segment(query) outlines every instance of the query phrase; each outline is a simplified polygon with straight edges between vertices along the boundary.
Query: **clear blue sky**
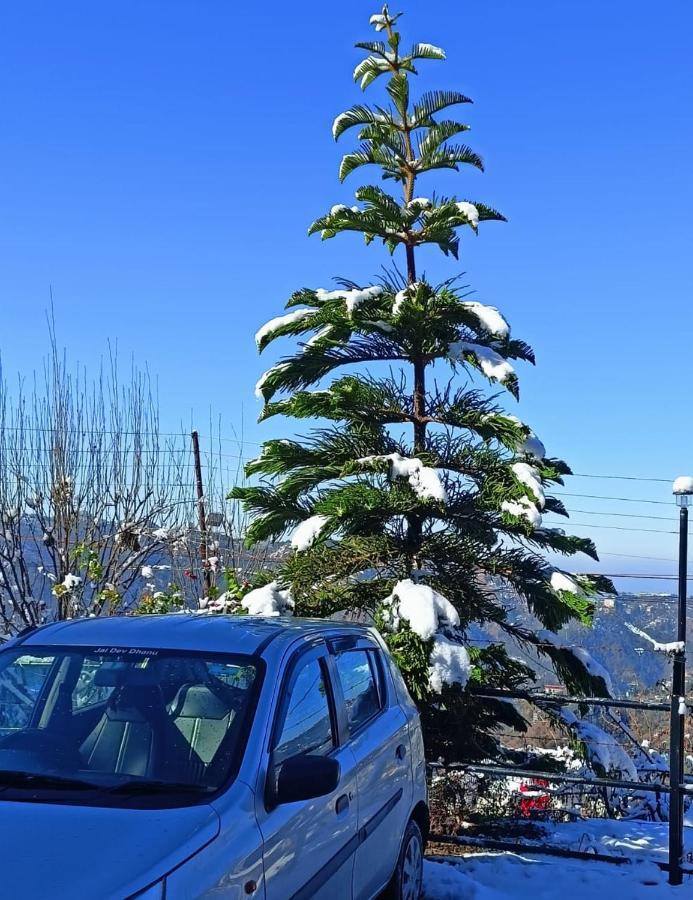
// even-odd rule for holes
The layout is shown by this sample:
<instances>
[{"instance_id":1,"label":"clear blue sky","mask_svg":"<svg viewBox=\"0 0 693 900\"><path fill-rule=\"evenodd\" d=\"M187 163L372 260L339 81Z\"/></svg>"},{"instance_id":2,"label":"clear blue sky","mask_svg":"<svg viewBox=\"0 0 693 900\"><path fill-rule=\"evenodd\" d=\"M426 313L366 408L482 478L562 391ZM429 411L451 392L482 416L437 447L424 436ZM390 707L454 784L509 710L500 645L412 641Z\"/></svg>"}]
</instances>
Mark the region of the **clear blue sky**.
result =
<instances>
[{"instance_id":1,"label":"clear blue sky","mask_svg":"<svg viewBox=\"0 0 693 900\"><path fill-rule=\"evenodd\" d=\"M33 371L46 349L45 311L53 288L59 337L74 359L93 366L112 340L158 376L164 423L207 423L210 409L232 428L244 418L249 440L271 436L272 425L257 427L253 385L270 360L257 359L252 334L299 285L328 286L334 274L367 282L388 257L347 237L323 244L305 236L309 222L335 202L347 202L357 182L340 186L335 175L340 153L329 132L334 115L361 98L350 73L360 54L351 45L372 35L366 20L378 7L373 1L240 4L224 2L26 2L4 5L0 27L0 348L6 373ZM567 458L577 472L669 476L693 470L691 395L693 146L693 8L688 0L585 2L403 2L405 36L443 45L450 62L422 64L423 84L462 89L477 101L463 111L473 127L468 140L487 162L486 175L470 171L456 180L459 195L486 201L507 213L509 224L488 224L464 240L460 264L426 257L429 275L450 275L463 268L481 300L499 306L537 353L538 367L524 373L519 414L534 427L552 453ZM674 535L593 530L603 551L673 557ZM667 500L667 484L575 479L567 491ZM568 498L572 508L670 516L670 508ZM573 515L576 522L669 530L670 522ZM668 565L605 556L604 568L663 571Z\"/></svg>"}]
</instances>

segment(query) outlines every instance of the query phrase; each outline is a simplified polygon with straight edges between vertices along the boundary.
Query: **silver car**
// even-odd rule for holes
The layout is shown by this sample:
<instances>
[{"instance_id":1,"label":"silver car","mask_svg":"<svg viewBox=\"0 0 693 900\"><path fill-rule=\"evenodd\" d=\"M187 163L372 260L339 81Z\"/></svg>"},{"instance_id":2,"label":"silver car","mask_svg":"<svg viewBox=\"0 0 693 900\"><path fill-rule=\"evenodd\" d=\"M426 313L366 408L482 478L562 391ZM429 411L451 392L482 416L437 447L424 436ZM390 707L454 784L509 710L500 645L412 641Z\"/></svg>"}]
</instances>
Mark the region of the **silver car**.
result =
<instances>
[{"instance_id":1,"label":"silver car","mask_svg":"<svg viewBox=\"0 0 693 900\"><path fill-rule=\"evenodd\" d=\"M0 649L0 822L3 896L14 898L141 898L262 898L273 900L372 898L380 895L415 900L421 893L422 860L428 827L424 752L418 713L378 633L364 626L314 620L184 615L76 620L33 628Z\"/></svg>"}]
</instances>

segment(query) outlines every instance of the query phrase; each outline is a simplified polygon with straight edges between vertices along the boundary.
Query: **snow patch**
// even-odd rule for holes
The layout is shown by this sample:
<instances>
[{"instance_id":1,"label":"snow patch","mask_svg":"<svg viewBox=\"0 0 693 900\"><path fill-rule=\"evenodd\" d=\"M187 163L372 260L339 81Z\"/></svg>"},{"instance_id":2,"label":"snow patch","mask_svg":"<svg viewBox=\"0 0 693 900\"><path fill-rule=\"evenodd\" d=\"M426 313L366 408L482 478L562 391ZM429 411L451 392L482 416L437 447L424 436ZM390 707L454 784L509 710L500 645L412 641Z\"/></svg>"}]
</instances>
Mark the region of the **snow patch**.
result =
<instances>
[{"instance_id":1,"label":"snow patch","mask_svg":"<svg viewBox=\"0 0 693 900\"><path fill-rule=\"evenodd\" d=\"M289 363L280 363L265 371L258 380L255 387L255 396L260 400L264 399L263 390L262 390L267 380L272 374L285 370L289 365Z\"/></svg>"},{"instance_id":2,"label":"snow patch","mask_svg":"<svg viewBox=\"0 0 693 900\"><path fill-rule=\"evenodd\" d=\"M414 282L396 293L392 309L392 314L397 315L400 313L402 305L406 299L412 299L416 291L419 286L419 282Z\"/></svg>"},{"instance_id":3,"label":"snow patch","mask_svg":"<svg viewBox=\"0 0 693 900\"><path fill-rule=\"evenodd\" d=\"M291 544L294 549L299 552L304 551L314 544L328 520L328 517L321 515L315 515L300 523L294 531L291 537Z\"/></svg>"},{"instance_id":4,"label":"snow patch","mask_svg":"<svg viewBox=\"0 0 693 900\"><path fill-rule=\"evenodd\" d=\"M640 781L635 763L613 736L595 724L578 718L575 714L568 710L562 708L558 714L568 728L572 731L585 746L590 763L599 765L608 774L620 775L634 782Z\"/></svg>"},{"instance_id":5,"label":"snow patch","mask_svg":"<svg viewBox=\"0 0 693 900\"><path fill-rule=\"evenodd\" d=\"M540 513L534 503L527 496L523 496L519 501L503 501L501 504L501 510L519 518L524 517L533 527L538 528L541 526L542 518Z\"/></svg>"},{"instance_id":6,"label":"snow patch","mask_svg":"<svg viewBox=\"0 0 693 900\"><path fill-rule=\"evenodd\" d=\"M530 435L519 444L517 448L517 453L523 455L531 456L538 460L543 460L546 456L546 450L544 445L540 439L531 431Z\"/></svg>"},{"instance_id":7,"label":"snow patch","mask_svg":"<svg viewBox=\"0 0 693 900\"><path fill-rule=\"evenodd\" d=\"M82 578L73 574L67 573L64 578L62 584L66 591L73 591L82 583Z\"/></svg>"},{"instance_id":8,"label":"snow patch","mask_svg":"<svg viewBox=\"0 0 693 900\"><path fill-rule=\"evenodd\" d=\"M492 348L472 342L459 340L448 345L448 358L454 362L466 362L464 353L471 353L475 355L479 366L484 374L490 379L496 380L502 383L506 381L514 372L513 366Z\"/></svg>"},{"instance_id":9,"label":"snow patch","mask_svg":"<svg viewBox=\"0 0 693 900\"><path fill-rule=\"evenodd\" d=\"M266 337L285 325L289 325L315 314L316 310L309 308L295 310L282 316L276 317L270 320L266 323L256 332L255 337L256 344L259 348L265 337Z\"/></svg>"},{"instance_id":10,"label":"snow patch","mask_svg":"<svg viewBox=\"0 0 693 900\"><path fill-rule=\"evenodd\" d=\"M249 615L255 616L274 617L293 614L294 602L289 589L281 589L276 580L266 585L251 591L242 599L241 604L247 611Z\"/></svg>"},{"instance_id":11,"label":"snow patch","mask_svg":"<svg viewBox=\"0 0 693 900\"><path fill-rule=\"evenodd\" d=\"M433 639L433 646L429 660L429 686L435 693L442 693L443 684L459 684L464 687L468 681L471 673L471 664L469 655L466 649L462 644L452 641L442 634L436 634Z\"/></svg>"},{"instance_id":12,"label":"snow patch","mask_svg":"<svg viewBox=\"0 0 693 900\"><path fill-rule=\"evenodd\" d=\"M686 494L693 493L693 477L687 476L679 476L674 480L672 489L674 494Z\"/></svg>"},{"instance_id":13,"label":"snow patch","mask_svg":"<svg viewBox=\"0 0 693 900\"><path fill-rule=\"evenodd\" d=\"M588 673L593 677L602 679L610 696L615 696L610 673L583 648L574 644L567 644L561 641L557 634L547 630L541 630L536 633L537 639L542 643L549 644L557 648L568 651L580 661Z\"/></svg>"},{"instance_id":14,"label":"snow patch","mask_svg":"<svg viewBox=\"0 0 693 900\"><path fill-rule=\"evenodd\" d=\"M563 591L582 596L583 592L579 585L569 576L565 573L558 570L554 570L551 575L550 579L550 583L553 590L558 592Z\"/></svg>"},{"instance_id":15,"label":"snow patch","mask_svg":"<svg viewBox=\"0 0 693 900\"><path fill-rule=\"evenodd\" d=\"M477 207L472 203L465 201L456 202L456 206L459 212L468 220L470 225L474 228L477 228L479 223L479 213Z\"/></svg>"},{"instance_id":16,"label":"snow patch","mask_svg":"<svg viewBox=\"0 0 693 900\"><path fill-rule=\"evenodd\" d=\"M464 306L474 314L481 324L484 330L491 334L503 339L508 338L510 334L510 326L497 308L474 301L465 301Z\"/></svg>"},{"instance_id":17,"label":"snow patch","mask_svg":"<svg viewBox=\"0 0 693 900\"><path fill-rule=\"evenodd\" d=\"M397 452L387 455L361 457L356 462L360 465L367 465L375 462L388 461L390 465L390 474L392 479L407 479L410 485L417 495L423 499L431 499L446 503L447 497L444 485L436 469L424 466L418 458L407 458Z\"/></svg>"},{"instance_id":18,"label":"snow patch","mask_svg":"<svg viewBox=\"0 0 693 900\"><path fill-rule=\"evenodd\" d=\"M538 508L543 509L545 505L545 494L541 482L539 472L533 467L526 463L513 463L511 469L516 478L534 494Z\"/></svg>"},{"instance_id":19,"label":"snow patch","mask_svg":"<svg viewBox=\"0 0 693 900\"><path fill-rule=\"evenodd\" d=\"M408 202L407 205L408 207L417 206L423 209L430 209L433 205L431 199L424 197L417 197Z\"/></svg>"},{"instance_id":20,"label":"snow patch","mask_svg":"<svg viewBox=\"0 0 693 900\"><path fill-rule=\"evenodd\" d=\"M400 620L405 620L413 631L423 640L428 640L434 637L441 626L459 626L459 613L448 599L429 586L415 583L410 578L397 582L391 595L384 601L384 605L392 610L391 623L394 631L398 631Z\"/></svg>"},{"instance_id":21,"label":"snow patch","mask_svg":"<svg viewBox=\"0 0 693 900\"><path fill-rule=\"evenodd\" d=\"M632 624L627 622L626 627L633 633L643 638L647 641L652 644L654 651L669 654L685 651L685 642L681 641L676 641L664 643L658 641L642 630Z\"/></svg>"},{"instance_id":22,"label":"snow patch","mask_svg":"<svg viewBox=\"0 0 693 900\"><path fill-rule=\"evenodd\" d=\"M340 289L332 291L327 291L321 288L316 291L316 298L321 301L343 298L346 304L347 312L351 315L356 307L368 300L373 299L379 296L383 293L383 286L375 285L364 288L346 289Z\"/></svg>"}]
</instances>

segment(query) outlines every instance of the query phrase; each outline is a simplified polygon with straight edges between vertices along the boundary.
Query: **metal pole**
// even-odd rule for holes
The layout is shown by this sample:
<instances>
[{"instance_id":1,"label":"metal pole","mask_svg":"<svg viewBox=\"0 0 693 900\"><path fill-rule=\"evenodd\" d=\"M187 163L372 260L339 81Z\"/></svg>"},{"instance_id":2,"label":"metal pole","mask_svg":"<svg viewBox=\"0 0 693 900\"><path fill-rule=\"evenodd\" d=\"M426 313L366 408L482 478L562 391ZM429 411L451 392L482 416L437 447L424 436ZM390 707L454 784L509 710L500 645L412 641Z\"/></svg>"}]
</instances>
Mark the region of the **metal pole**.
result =
<instances>
[{"instance_id":1,"label":"metal pole","mask_svg":"<svg viewBox=\"0 0 693 900\"><path fill-rule=\"evenodd\" d=\"M687 599L686 571L687 567L688 507L683 504L680 509L678 599L678 616L677 641L682 642L685 648L674 653L672 680L670 723L670 783L671 787L669 825L669 884L674 885L682 885L683 841L683 793L680 786L684 783L683 753L684 742L685 704L681 713L682 699L685 695L685 654Z\"/></svg>"},{"instance_id":2,"label":"metal pole","mask_svg":"<svg viewBox=\"0 0 693 900\"><path fill-rule=\"evenodd\" d=\"M208 598L211 586L210 572L207 563L208 556L207 549L207 527L201 466L198 431L194 430L191 435L192 439L197 498L198 518L198 525L200 533L200 555L203 572L204 596Z\"/></svg>"}]
</instances>

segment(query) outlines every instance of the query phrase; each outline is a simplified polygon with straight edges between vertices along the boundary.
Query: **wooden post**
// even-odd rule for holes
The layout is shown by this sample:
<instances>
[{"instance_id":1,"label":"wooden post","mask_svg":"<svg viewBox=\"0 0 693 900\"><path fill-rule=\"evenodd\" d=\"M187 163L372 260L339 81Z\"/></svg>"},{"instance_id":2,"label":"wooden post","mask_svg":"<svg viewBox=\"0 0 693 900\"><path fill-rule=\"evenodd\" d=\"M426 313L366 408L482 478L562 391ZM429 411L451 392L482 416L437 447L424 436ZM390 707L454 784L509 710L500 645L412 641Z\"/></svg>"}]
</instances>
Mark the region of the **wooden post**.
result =
<instances>
[{"instance_id":1,"label":"wooden post","mask_svg":"<svg viewBox=\"0 0 693 900\"><path fill-rule=\"evenodd\" d=\"M200 556L203 574L204 596L208 598L211 587L211 580L208 562L207 526L204 499L198 432L195 430L191 433L194 461L198 516L198 526L200 534Z\"/></svg>"}]
</instances>

